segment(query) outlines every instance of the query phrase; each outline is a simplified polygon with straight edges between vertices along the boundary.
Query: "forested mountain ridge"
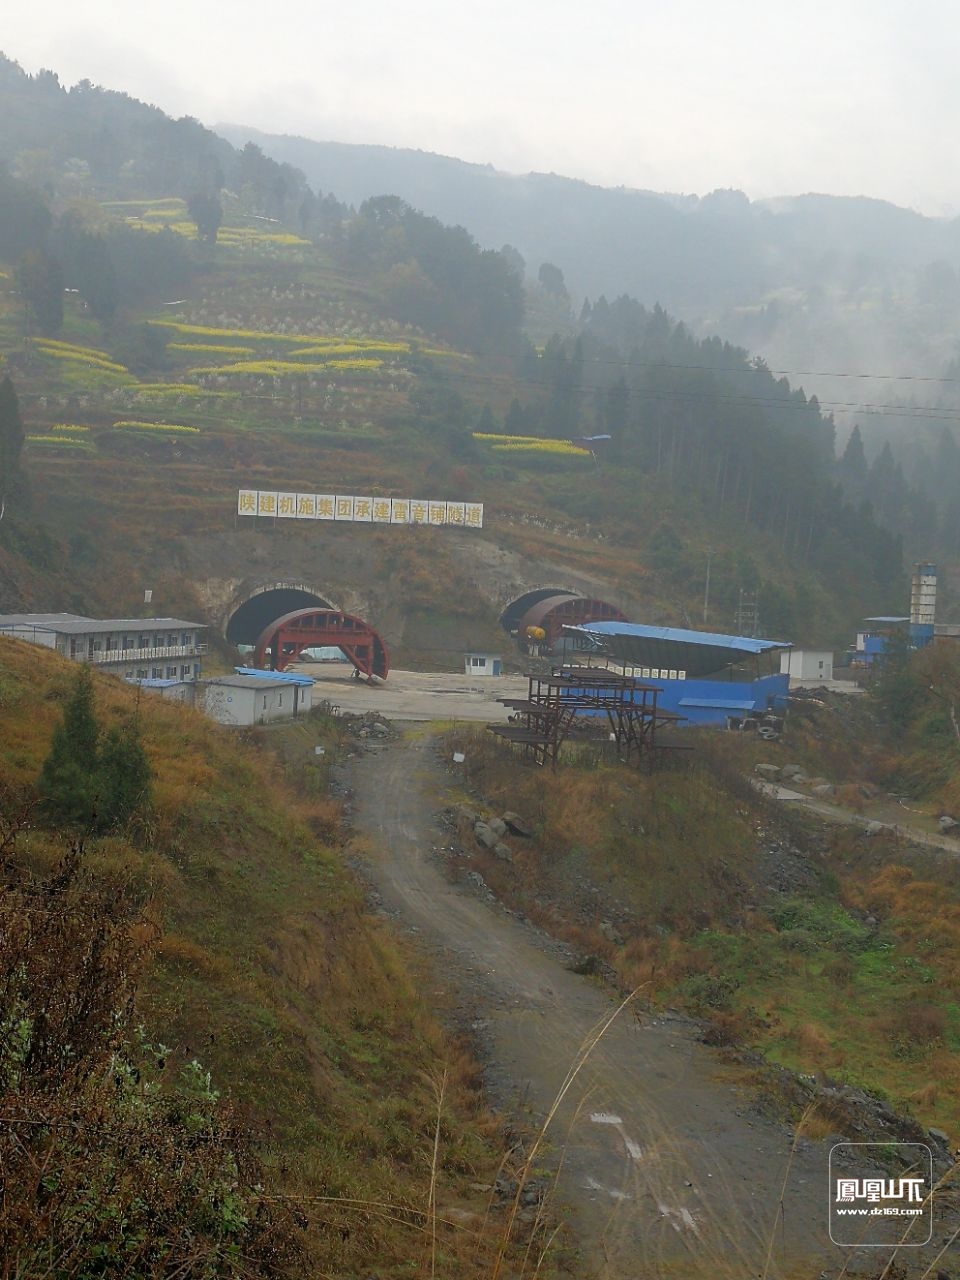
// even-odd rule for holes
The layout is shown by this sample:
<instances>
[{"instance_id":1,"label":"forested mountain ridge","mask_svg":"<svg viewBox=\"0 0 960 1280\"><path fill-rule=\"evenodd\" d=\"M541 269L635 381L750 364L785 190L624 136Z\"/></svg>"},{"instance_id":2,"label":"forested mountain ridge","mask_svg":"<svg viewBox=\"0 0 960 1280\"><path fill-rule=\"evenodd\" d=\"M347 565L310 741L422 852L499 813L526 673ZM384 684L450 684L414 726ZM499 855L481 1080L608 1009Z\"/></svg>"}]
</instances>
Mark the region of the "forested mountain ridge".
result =
<instances>
[{"instance_id":1,"label":"forested mountain ridge","mask_svg":"<svg viewBox=\"0 0 960 1280\"><path fill-rule=\"evenodd\" d=\"M295 456L335 455L342 482L410 493L430 473L434 489L486 501L491 521L585 528L604 543L589 555L594 582L618 582L631 611L676 622L694 621L709 556L716 625L731 627L740 591L763 591L765 629L790 637L843 636L857 612L892 607L903 590L898 539L842 499L834 471L832 418L809 396L727 341L698 337L663 311L623 296L591 303L539 349L524 334L524 264L516 250L483 250L463 227L448 227L395 196L373 196L354 209L333 195L317 196L299 171L266 158L254 143L237 152L190 119L175 122L135 100L85 84L67 92L51 72L30 77L5 60L0 78L13 123L5 141L9 167L0 173L0 255L11 283L2 319L2 349L28 424L23 464L51 478L72 439L73 458L131 457L122 433L178 432L176 456L197 459L197 493L215 435L228 451L279 471L277 487L289 488ZM526 297L550 300L558 316L568 304L563 272L545 263ZM419 581L431 608L454 608L437 572ZM578 455L543 447L595 433L612 439ZM82 506L84 463L61 476ZM214 529L222 514L190 510L195 530ZM58 538L71 539L62 507L47 508ZM409 597L399 616L429 607ZM142 505L130 517L150 536ZM233 477L218 469L215 485L232 487Z\"/></svg>"},{"instance_id":2,"label":"forested mountain ridge","mask_svg":"<svg viewBox=\"0 0 960 1280\"><path fill-rule=\"evenodd\" d=\"M351 203L388 191L446 222L460 223L486 247L516 246L534 278L541 262L555 263L563 272L576 308L584 297L632 295L648 306L658 303L703 335L717 334L761 354L774 369L814 371L807 385L824 399L851 400L849 383L816 373L943 374L960 341L960 219L929 217L875 198L807 194L752 201L735 189L698 196L602 187L555 174L513 174L424 152L278 136L235 125L217 125L219 133L237 143L254 140L268 155L301 166L310 181L333 189ZM913 389L867 385L863 399L890 400L889 390L905 403ZM842 435L848 434L853 418L845 414Z\"/></svg>"},{"instance_id":3,"label":"forested mountain ridge","mask_svg":"<svg viewBox=\"0 0 960 1280\"><path fill-rule=\"evenodd\" d=\"M215 130L236 144L253 141L269 155L300 167L310 181L330 187L351 204L388 191L447 222L463 224L483 245L513 244L535 269L544 259L560 265L575 297L629 293L650 304L657 302L691 322L715 321L727 310L757 302L763 294L781 289L838 286L850 291L891 270L921 269L942 260L952 267L952 290L960 260L960 219L934 219L878 199L810 194L752 201L738 190L719 190L703 196L603 187L553 173L507 174L493 168L420 151L274 135L245 126L219 123Z\"/></svg>"}]
</instances>

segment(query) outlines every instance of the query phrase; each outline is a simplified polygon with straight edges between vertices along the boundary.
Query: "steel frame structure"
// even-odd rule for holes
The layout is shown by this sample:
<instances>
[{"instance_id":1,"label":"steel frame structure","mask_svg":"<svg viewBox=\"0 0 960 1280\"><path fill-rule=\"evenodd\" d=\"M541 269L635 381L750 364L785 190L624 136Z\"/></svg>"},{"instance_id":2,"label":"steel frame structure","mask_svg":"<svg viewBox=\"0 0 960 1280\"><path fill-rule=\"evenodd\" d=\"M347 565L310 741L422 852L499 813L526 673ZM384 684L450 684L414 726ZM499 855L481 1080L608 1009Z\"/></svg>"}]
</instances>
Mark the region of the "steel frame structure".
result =
<instances>
[{"instance_id":1,"label":"steel frame structure","mask_svg":"<svg viewBox=\"0 0 960 1280\"><path fill-rule=\"evenodd\" d=\"M379 634L363 619L332 608L311 607L291 612L271 622L259 636L254 653L254 665L260 668L282 671L306 649L325 646L338 647L353 665L358 678L365 677L370 684L374 678L386 679L389 671L389 656L387 648Z\"/></svg>"},{"instance_id":2,"label":"steel frame structure","mask_svg":"<svg viewBox=\"0 0 960 1280\"><path fill-rule=\"evenodd\" d=\"M528 696L524 699L503 698L498 700L513 712L519 723L487 726L494 734L520 747L523 754L541 766L549 762L555 768L564 742L577 731L577 715L589 714L593 729L600 713L605 714L611 737L616 741L619 752L628 759L636 755L638 764L656 750L656 734L659 726L681 720L681 715L657 709L658 686L634 678L598 668L563 666L549 674L528 676Z\"/></svg>"}]
</instances>

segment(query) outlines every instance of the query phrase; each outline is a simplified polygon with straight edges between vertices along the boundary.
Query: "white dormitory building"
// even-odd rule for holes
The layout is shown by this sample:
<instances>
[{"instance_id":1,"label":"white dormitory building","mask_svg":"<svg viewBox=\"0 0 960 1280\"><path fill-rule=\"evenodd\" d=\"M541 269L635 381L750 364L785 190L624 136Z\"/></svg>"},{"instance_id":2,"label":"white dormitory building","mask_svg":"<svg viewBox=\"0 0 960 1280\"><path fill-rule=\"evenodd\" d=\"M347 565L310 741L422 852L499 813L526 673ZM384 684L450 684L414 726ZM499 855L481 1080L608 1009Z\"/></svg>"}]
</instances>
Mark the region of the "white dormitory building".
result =
<instances>
[{"instance_id":1,"label":"white dormitory building","mask_svg":"<svg viewBox=\"0 0 960 1280\"><path fill-rule=\"evenodd\" d=\"M204 624L175 618L125 619L94 619L67 613L0 615L0 634L46 647L71 660L89 664L98 669L131 681L164 680L193 681L200 678L202 658L207 649Z\"/></svg>"}]
</instances>

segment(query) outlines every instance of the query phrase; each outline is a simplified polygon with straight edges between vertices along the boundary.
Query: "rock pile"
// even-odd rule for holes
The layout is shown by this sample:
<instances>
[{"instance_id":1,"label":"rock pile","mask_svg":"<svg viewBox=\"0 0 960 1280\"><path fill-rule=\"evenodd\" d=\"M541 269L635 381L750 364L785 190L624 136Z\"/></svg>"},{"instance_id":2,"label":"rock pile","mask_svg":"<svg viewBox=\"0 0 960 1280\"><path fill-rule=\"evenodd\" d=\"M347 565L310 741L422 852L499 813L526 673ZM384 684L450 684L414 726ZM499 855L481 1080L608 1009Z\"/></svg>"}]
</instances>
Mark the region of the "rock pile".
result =
<instances>
[{"instance_id":1,"label":"rock pile","mask_svg":"<svg viewBox=\"0 0 960 1280\"><path fill-rule=\"evenodd\" d=\"M491 851L499 858L509 863L513 861L512 849L504 842L503 837L508 833L528 839L533 833L529 825L517 814L508 811L501 817L483 818L469 810L461 809L459 815L471 824L474 836L478 844Z\"/></svg>"}]
</instances>

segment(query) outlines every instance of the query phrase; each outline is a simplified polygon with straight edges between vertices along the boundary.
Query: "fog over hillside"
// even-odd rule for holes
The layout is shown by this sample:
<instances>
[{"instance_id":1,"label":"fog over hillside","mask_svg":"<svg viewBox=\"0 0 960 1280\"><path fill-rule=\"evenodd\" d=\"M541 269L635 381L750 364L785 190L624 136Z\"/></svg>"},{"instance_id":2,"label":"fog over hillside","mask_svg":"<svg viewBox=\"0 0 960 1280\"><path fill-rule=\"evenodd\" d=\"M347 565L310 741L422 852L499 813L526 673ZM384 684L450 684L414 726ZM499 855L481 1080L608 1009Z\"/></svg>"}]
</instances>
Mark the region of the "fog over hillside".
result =
<instances>
[{"instance_id":1,"label":"fog over hillside","mask_svg":"<svg viewBox=\"0 0 960 1280\"><path fill-rule=\"evenodd\" d=\"M486 248L512 244L525 259L529 278L545 260L562 269L575 313L585 297L632 295L647 305L658 302L702 335L718 334L763 356L771 366L803 375L804 386L835 406L840 438L850 429L860 405L916 401L913 384L860 380L826 378L822 373L940 376L957 352L960 335L960 220L931 218L877 199L810 194L751 201L739 190L722 190L700 197L601 187L553 174L514 175L428 152L277 136L236 125L218 125L217 131L238 146L252 140L272 157L301 167L310 182L352 204L389 191L444 222L463 225ZM925 384L919 403L930 404L941 389Z\"/></svg>"}]
</instances>

